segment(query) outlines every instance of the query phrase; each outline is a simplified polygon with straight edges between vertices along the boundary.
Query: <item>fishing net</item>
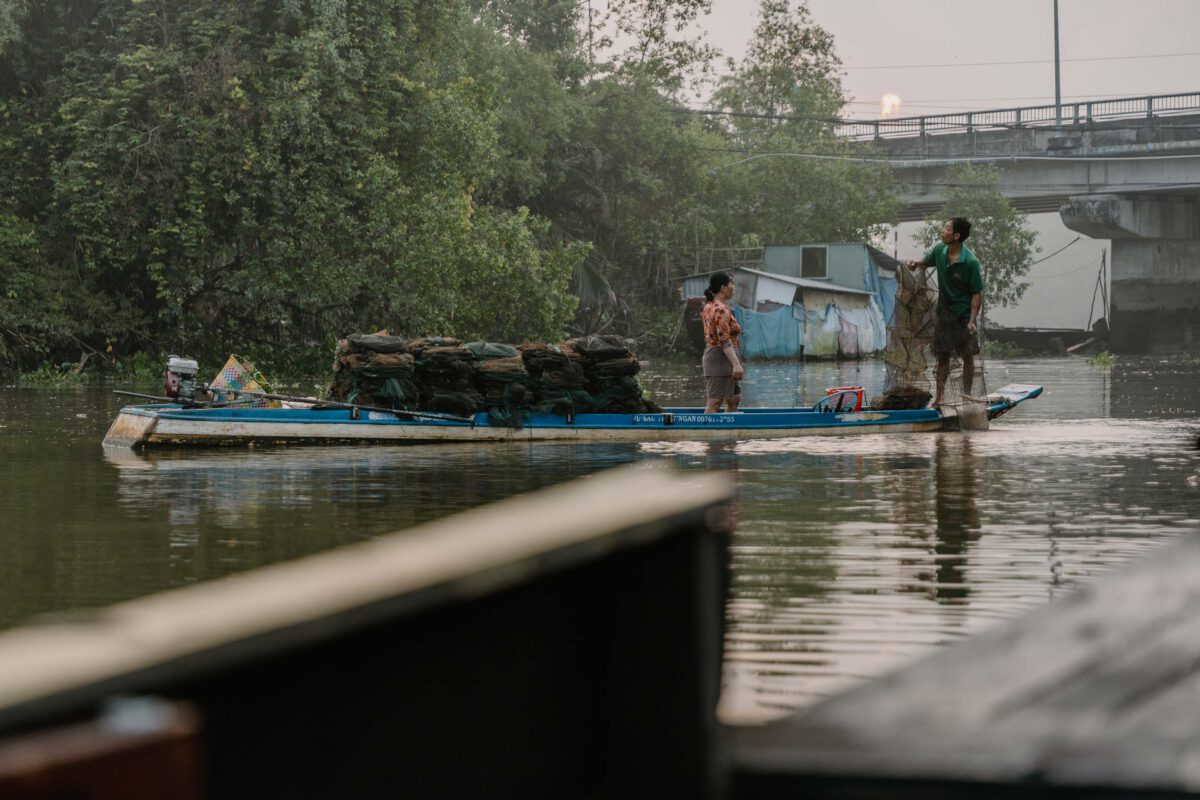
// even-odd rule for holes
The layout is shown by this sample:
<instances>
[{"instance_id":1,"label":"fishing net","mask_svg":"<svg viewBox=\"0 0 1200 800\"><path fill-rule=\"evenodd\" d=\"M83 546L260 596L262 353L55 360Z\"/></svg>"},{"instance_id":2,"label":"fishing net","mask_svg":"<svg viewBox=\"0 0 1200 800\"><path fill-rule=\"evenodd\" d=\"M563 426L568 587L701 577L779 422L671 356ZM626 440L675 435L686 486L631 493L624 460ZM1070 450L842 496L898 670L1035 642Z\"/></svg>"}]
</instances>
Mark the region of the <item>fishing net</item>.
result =
<instances>
[{"instance_id":1,"label":"fishing net","mask_svg":"<svg viewBox=\"0 0 1200 800\"><path fill-rule=\"evenodd\" d=\"M871 408L879 410L924 408L936 396L939 367L935 347L938 343L938 293L933 268L912 270L901 266L896 272L897 284L896 303L889 329L888 345L885 352L886 376L884 392L873 400ZM968 347L951 348L945 370L941 409L949 425L968 430L986 430L988 426L986 406L986 390L982 354L970 355ZM969 387L964 384L967 378L972 379Z\"/></svg>"}]
</instances>

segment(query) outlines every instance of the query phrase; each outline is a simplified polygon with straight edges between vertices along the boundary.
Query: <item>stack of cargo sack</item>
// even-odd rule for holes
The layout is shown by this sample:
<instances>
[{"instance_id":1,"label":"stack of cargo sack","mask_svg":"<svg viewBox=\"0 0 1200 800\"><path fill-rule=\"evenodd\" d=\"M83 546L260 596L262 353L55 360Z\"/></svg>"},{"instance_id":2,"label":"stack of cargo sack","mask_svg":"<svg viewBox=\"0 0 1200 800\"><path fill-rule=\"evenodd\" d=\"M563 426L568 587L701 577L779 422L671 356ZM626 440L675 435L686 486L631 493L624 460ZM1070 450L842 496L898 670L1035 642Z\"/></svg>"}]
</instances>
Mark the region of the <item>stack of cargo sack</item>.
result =
<instances>
[{"instance_id":1,"label":"stack of cargo sack","mask_svg":"<svg viewBox=\"0 0 1200 800\"><path fill-rule=\"evenodd\" d=\"M418 409L468 416L484 409L484 397L475 385L477 359L474 353L459 340L439 337L429 337L410 341L408 347L416 362L416 380L420 393Z\"/></svg>"},{"instance_id":2,"label":"stack of cargo sack","mask_svg":"<svg viewBox=\"0 0 1200 800\"><path fill-rule=\"evenodd\" d=\"M644 397L644 392L636 376L640 369L639 361L618 336L593 335L570 340L566 344L582 356L582 364L586 378L586 386L593 398L593 411L611 413L637 413L662 411L658 406Z\"/></svg>"},{"instance_id":3,"label":"stack of cargo sack","mask_svg":"<svg viewBox=\"0 0 1200 800\"><path fill-rule=\"evenodd\" d=\"M381 333L367 335L356 334L338 342L333 368L334 375L329 395L334 401L396 408L413 408L419 402L419 390L415 383L415 358L409 353L406 339Z\"/></svg>"},{"instance_id":4,"label":"stack of cargo sack","mask_svg":"<svg viewBox=\"0 0 1200 800\"><path fill-rule=\"evenodd\" d=\"M552 413L568 417L587 412L630 413L661 411L645 397L638 379L639 362L620 338L612 336L587 336L559 344L525 343L518 348L505 344L482 342L463 343L458 339L435 337L407 340L383 332L368 335L356 334L338 342L329 398L341 402L411 410L432 411L467 416L487 410L491 424L521 427L528 412Z\"/></svg>"},{"instance_id":5,"label":"stack of cargo sack","mask_svg":"<svg viewBox=\"0 0 1200 800\"><path fill-rule=\"evenodd\" d=\"M594 400L585 387L587 379L583 363L583 358L569 343L561 344L528 343L520 345L520 349L529 377L529 384L532 391L531 407L533 411L570 417L577 413L585 413L594 410Z\"/></svg>"},{"instance_id":6,"label":"stack of cargo sack","mask_svg":"<svg viewBox=\"0 0 1200 800\"><path fill-rule=\"evenodd\" d=\"M530 377L520 351L516 348L506 344L479 342L470 342L466 346L478 360L475 365L476 385L482 395L492 425L522 428L525 412L529 409L533 397L530 385Z\"/></svg>"}]
</instances>

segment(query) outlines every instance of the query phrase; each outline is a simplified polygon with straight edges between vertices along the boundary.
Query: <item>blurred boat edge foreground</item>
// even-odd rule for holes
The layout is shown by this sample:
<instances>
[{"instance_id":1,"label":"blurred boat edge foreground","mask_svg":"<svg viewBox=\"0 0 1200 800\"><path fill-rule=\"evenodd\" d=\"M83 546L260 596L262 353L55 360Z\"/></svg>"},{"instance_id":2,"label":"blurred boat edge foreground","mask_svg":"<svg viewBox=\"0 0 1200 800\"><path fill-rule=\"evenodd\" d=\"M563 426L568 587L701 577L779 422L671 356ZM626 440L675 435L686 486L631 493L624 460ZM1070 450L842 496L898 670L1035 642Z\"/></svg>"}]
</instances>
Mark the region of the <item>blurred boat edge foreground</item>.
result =
<instances>
[{"instance_id":1,"label":"blurred boat edge foreground","mask_svg":"<svg viewBox=\"0 0 1200 800\"><path fill-rule=\"evenodd\" d=\"M331 551L89 611L37 621L0 634L0 798L157 798L552 797L723 797L726 746L716 715L723 653L733 481L722 474L685 474L657 463L622 467Z\"/></svg>"},{"instance_id":2,"label":"blurred boat edge foreground","mask_svg":"<svg viewBox=\"0 0 1200 800\"><path fill-rule=\"evenodd\" d=\"M658 413L617 414L590 413L567 416L534 413L526 416L521 427L492 425L486 413L476 414L472 422L404 417L404 413L337 408L189 408L176 404L135 405L122 408L103 439L106 446L126 447L199 445L316 444L355 442L407 443L564 440L585 441L742 440L756 438L785 438L810 435L934 432L952 427L953 415L931 408L908 410L842 410L844 394L833 394L809 408L758 408L729 413L706 414L698 408L671 408ZM1011 384L987 395L987 418L994 419L1024 401L1041 395L1043 386Z\"/></svg>"},{"instance_id":3,"label":"blurred boat edge foreground","mask_svg":"<svg viewBox=\"0 0 1200 800\"><path fill-rule=\"evenodd\" d=\"M1200 723L1200 614L1200 531L1191 530L1140 560L1026 615L939 648L885 676L829 698L793 716L760 726L731 729L732 763L731 796L742 800L789 797L890 800L965 798L1195 798L1200 787L1196 769Z\"/></svg>"}]
</instances>

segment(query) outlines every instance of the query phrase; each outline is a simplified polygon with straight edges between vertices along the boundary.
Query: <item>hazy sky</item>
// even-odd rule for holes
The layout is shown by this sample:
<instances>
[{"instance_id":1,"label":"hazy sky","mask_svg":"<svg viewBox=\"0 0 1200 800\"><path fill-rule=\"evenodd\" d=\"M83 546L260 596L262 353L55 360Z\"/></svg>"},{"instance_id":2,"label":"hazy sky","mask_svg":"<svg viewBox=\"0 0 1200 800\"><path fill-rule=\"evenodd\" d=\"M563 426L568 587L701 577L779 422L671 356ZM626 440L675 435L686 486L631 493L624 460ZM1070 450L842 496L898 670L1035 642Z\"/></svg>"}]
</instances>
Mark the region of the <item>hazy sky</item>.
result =
<instances>
[{"instance_id":1,"label":"hazy sky","mask_svg":"<svg viewBox=\"0 0 1200 800\"><path fill-rule=\"evenodd\" d=\"M854 101L846 115L877 118L881 95L892 92L903 99L902 113L916 115L971 108L996 108L1054 102L1053 0L808 0L813 19L832 34L845 69L844 86ZM1063 98L1113 97L1195 91L1200 88L1200 0L1059 0L1061 78ZM730 55L739 56L756 23L753 0L715 0L707 26L710 40Z\"/></svg>"},{"instance_id":2,"label":"hazy sky","mask_svg":"<svg viewBox=\"0 0 1200 800\"><path fill-rule=\"evenodd\" d=\"M844 88L854 102L847 108L847 117L878 118L882 94L893 93L902 97L901 116L1054 103L1053 0L808 0L813 19L834 36L836 49L844 64ZM1061 89L1064 100L1200 91L1200 0L1059 0ZM1086 239L1032 268L1026 298L1017 309L992 310L991 317L1003 324L1039 327L1085 327L1101 254L1110 242ZM752 0L716 0L705 26L711 41L731 56L739 58L755 24L757 3ZM1031 216L1044 257L1079 235L1065 228L1056 213ZM923 248L911 239L915 224L901 225L898 248L900 258L912 257Z\"/></svg>"}]
</instances>

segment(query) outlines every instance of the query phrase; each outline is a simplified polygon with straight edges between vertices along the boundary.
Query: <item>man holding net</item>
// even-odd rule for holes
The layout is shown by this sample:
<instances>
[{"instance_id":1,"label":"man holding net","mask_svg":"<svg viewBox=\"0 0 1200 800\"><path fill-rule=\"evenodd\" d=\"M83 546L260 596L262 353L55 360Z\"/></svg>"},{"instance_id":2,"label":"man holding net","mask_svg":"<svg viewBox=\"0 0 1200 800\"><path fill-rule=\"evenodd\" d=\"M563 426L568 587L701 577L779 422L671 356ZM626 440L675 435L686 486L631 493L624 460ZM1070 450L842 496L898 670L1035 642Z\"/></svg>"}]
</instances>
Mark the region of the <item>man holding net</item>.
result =
<instances>
[{"instance_id":1,"label":"man holding net","mask_svg":"<svg viewBox=\"0 0 1200 800\"><path fill-rule=\"evenodd\" d=\"M963 395L970 395L974 378L975 367L974 358L980 351L977 330L978 317L982 308L983 284L980 263L973 253L962 243L970 236L971 224L966 218L956 217L946 222L941 234L941 242L929 250L921 261L907 261L909 269L936 267L939 288L933 349L937 359L934 407L940 407L950 367L950 356L955 353L962 359Z\"/></svg>"}]
</instances>

